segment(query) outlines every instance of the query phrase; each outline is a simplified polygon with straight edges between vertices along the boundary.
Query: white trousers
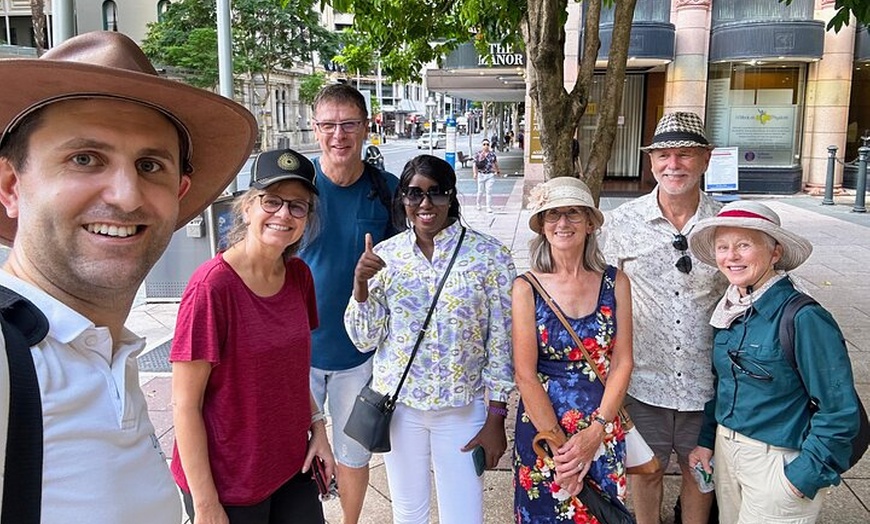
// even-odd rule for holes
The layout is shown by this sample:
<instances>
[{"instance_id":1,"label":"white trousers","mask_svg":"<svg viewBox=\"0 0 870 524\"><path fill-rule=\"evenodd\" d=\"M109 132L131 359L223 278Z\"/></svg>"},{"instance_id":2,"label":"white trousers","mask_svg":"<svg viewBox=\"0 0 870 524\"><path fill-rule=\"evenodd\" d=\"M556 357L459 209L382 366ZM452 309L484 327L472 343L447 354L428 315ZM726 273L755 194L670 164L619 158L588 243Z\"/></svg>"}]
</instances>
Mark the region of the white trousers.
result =
<instances>
[{"instance_id":1,"label":"white trousers","mask_svg":"<svg viewBox=\"0 0 870 524\"><path fill-rule=\"evenodd\" d=\"M492 188L494 183L495 173L486 173L478 172L477 180L476 207L481 207L481 197L485 192L485 201L488 209L492 208Z\"/></svg>"},{"instance_id":2,"label":"white trousers","mask_svg":"<svg viewBox=\"0 0 870 524\"><path fill-rule=\"evenodd\" d=\"M461 452L462 447L478 433L486 420L486 410L482 397L478 397L470 404L464 407L425 411L398 404L391 423L390 430L392 451L384 455L384 459L392 501L394 524L428 524L430 515L431 467L434 471L439 517L441 524L478 524L483 522L483 478L476 475L471 452Z\"/></svg>"},{"instance_id":3,"label":"white trousers","mask_svg":"<svg viewBox=\"0 0 870 524\"><path fill-rule=\"evenodd\" d=\"M792 461L800 453L796 450L769 445L719 425L716 436L714 477L719 508L719 524L815 524L825 496L825 490L820 490L813 499L797 497L790 488L784 472L785 465Z\"/></svg>"}]
</instances>

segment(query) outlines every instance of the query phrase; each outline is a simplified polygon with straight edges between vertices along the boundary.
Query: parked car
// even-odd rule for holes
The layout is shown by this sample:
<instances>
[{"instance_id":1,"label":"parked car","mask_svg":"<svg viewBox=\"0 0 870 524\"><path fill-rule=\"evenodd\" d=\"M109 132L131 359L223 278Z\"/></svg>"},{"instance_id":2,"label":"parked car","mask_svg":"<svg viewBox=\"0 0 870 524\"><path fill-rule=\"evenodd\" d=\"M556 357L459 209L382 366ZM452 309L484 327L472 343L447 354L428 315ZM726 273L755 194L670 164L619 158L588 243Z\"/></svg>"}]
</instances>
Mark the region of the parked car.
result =
<instances>
[{"instance_id":1,"label":"parked car","mask_svg":"<svg viewBox=\"0 0 870 524\"><path fill-rule=\"evenodd\" d=\"M443 133L432 133L432 137L433 149L443 148L446 147L446 135ZM417 149L428 149L430 146L429 142L430 140L430 135L428 132L424 132L424 133L421 137L417 139L416 143Z\"/></svg>"}]
</instances>

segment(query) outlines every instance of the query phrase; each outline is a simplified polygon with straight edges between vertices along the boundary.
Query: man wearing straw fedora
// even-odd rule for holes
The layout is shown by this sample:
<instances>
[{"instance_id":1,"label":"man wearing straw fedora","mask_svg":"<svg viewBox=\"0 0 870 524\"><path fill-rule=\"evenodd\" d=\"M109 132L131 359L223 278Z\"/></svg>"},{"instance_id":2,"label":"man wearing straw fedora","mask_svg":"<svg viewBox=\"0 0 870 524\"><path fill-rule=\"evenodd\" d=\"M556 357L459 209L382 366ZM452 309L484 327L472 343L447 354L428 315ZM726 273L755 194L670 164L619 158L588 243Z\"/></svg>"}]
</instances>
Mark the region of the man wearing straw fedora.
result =
<instances>
[{"instance_id":1,"label":"man wearing straw fedora","mask_svg":"<svg viewBox=\"0 0 870 524\"><path fill-rule=\"evenodd\" d=\"M607 261L625 272L632 283L634 368L625 406L639 430L655 453L662 467L656 474L631 476L629 490L639 524L658 524L660 520L664 473L672 452L676 452L682 475L680 494L683 524L707 523L712 496L701 493L690 472L688 458L696 443L703 419L704 404L713 394L711 363L712 328L707 324L713 308L728 282L709 266L695 263L688 249L687 237L699 220L715 215L722 206L700 191L700 180L708 165L713 145L707 140L700 116L687 112L665 114L658 124L651 144L640 149L648 153L657 186L652 192L620 206L609 214L604 231L604 253Z\"/></svg>"},{"instance_id":2,"label":"man wearing straw fedora","mask_svg":"<svg viewBox=\"0 0 870 524\"><path fill-rule=\"evenodd\" d=\"M176 523L181 521L180 498L164 461L139 385L136 358L146 342L123 327L140 284L165 249L173 232L198 214L222 192L251 151L257 127L250 113L238 104L211 93L160 77L136 44L127 37L110 31L79 35L50 50L42 58L0 60L0 201L7 211L0 219L0 240L13 247L0 275L0 285L30 300L48 319L48 335L30 348L41 407L42 468L36 494L20 494L21 477L9 473L11 455L7 453L3 505L4 522L110 522L130 524ZM0 434L5 441L7 423L14 426L17 420L0 416ZM0 390L8 393L7 375L0 373ZM4 367L6 351L2 350L0 367Z\"/></svg>"}]
</instances>

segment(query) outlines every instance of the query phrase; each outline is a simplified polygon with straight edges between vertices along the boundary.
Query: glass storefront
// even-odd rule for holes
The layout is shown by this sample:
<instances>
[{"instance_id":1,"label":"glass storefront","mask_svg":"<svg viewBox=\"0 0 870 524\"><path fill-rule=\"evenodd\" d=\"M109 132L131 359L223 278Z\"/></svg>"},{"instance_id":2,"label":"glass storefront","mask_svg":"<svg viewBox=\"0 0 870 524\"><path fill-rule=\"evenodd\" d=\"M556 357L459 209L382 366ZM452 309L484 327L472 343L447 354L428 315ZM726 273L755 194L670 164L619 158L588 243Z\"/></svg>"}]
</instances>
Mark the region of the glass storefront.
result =
<instances>
[{"instance_id":1,"label":"glass storefront","mask_svg":"<svg viewBox=\"0 0 870 524\"><path fill-rule=\"evenodd\" d=\"M709 65L706 119L707 132L711 142L720 147L739 147L739 166L749 168L786 168L799 166L804 106L807 65L802 63L791 63L753 64L728 62Z\"/></svg>"}]
</instances>

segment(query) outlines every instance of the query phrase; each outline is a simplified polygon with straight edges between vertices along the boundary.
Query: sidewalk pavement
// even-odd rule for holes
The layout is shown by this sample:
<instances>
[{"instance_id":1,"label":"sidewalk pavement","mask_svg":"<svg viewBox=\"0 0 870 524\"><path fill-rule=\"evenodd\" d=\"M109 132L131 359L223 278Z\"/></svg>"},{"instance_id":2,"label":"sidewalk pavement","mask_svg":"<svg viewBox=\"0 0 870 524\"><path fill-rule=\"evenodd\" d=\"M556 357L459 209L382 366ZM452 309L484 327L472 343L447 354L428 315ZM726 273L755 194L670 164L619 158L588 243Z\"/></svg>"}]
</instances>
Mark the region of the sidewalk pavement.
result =
<instances>
[{"instance_id":1,"label":"sidewalk pavement","mask_svg":"<svg viewBox=\"0 0 870 524\"><path fill-rule=\"evenodd\" d=\"M762 200L779 214L785 227L806 236L815 246L810 260L792 273L801 278L813 296L832 312L844 333L850 353L858 392L866 405L870 405L870 216L850 212L855 197L839 198L835 206L821 206L821 198L796 195L792 197L742 197ZM528 242L533 236L527 225L530 213L523 208L523 180L521 176L522 164L518 152L499 154L502 171L509 176L495 180L493 214L475 210L475 187L470 168L458 169L460 196L464 218L469 226L494 235L512 249L519 273L528 269ZM819 519L820 524L865 524L870 521L870 453L845 475L841 485L831 489ZM126 327L148 339L147 351L140 359L165 351L171 338L177 307L176 303L139 303L131 313ZM496 470L485 473L485 523L502 524L512 522L512 475L510 467L513 421L508 417L509 449ZM140 382L149 404L149 412L164 452L170 458L174 435L170 402L170 375L165 372L142 372ZM376 455L372 461L370 483L361 520L361 524L381 524L391 522L390 496L382 459ZM673 462L666 477L662 519L665 524L673 523L673 507L679 488L679 477ZM339 501L324 503L327 522L335 524L342 522ZM601 208L606 211L623 202L626 198L607 198L601 198ZM433 522L438 522L435 498L432 494Z\"/></svg>"}]
</instances>

